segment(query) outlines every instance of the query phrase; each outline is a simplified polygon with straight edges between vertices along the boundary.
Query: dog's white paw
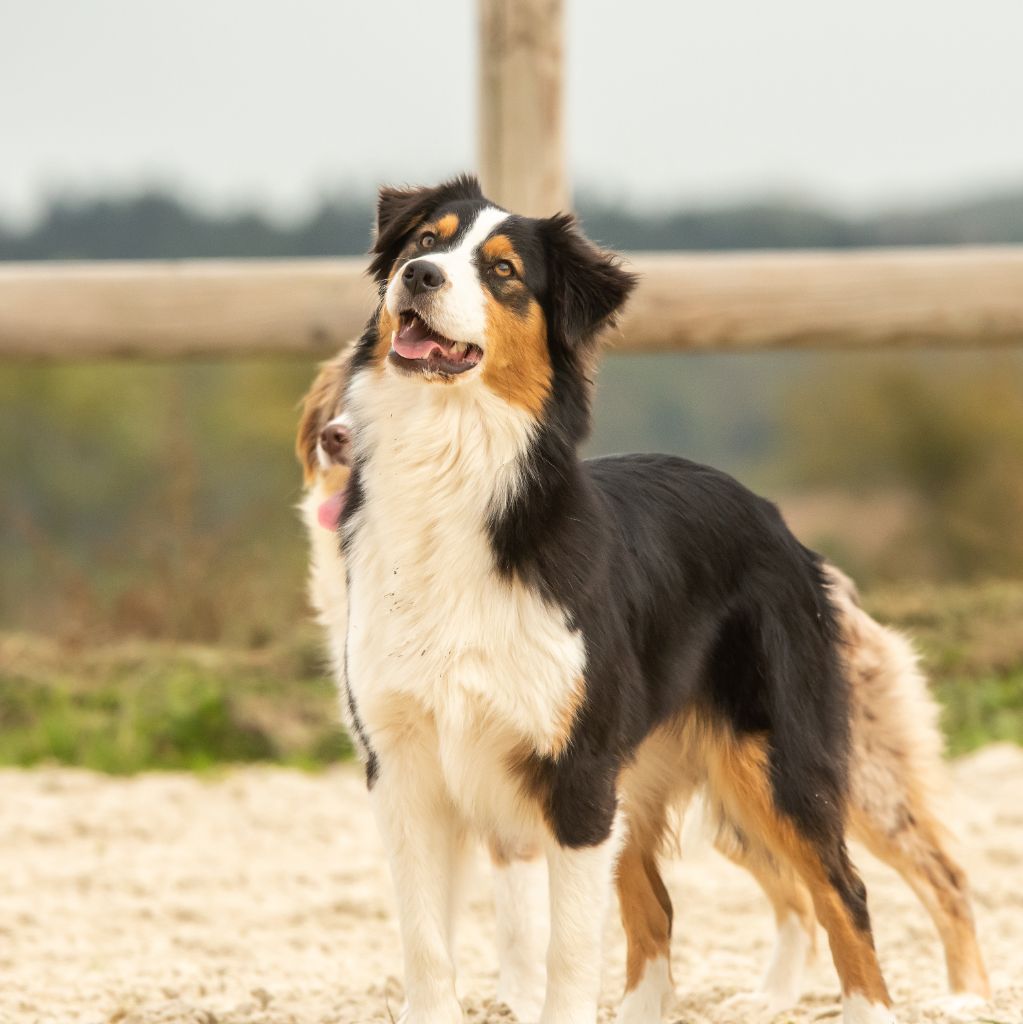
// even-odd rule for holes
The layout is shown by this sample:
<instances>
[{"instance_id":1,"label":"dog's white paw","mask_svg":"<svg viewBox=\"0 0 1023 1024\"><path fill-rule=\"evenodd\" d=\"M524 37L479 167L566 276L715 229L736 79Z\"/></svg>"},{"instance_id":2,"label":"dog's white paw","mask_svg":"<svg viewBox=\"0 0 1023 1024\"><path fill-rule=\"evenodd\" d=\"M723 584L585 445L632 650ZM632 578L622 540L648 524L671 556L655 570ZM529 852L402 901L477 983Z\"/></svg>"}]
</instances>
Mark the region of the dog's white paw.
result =
<instances>
[{"instance_id":1,"label":"dog's white paw","mask_svg":"<svg viewBox=\"0 0 1023 1024\"><path fill-rule=\"evenodd\" d=\"M674 1000L674 991L671 981L669 964L665 957L659 957L648 962L638 984L624 996L616 1017L616 1024L659 1024L663 1016Z\"/></svg>"},{"instance_id":2,"label":"dog's white paw","mask_svg":"<svg viewBox=\"0 0 1023 1024\"><path fill-rule=\"evenodd\" d=\"M872 1002L861 994L855 993L843 999L842 1005L843 1015L843 1024L898 1024L892 1009L880 1003Z\"/></svg>"},{"instance_id":3,"label":"dog's white paw","mask_svg":"<svg viewBox=\"0 0 1023 1024\"><path fill-rule=\"evenodd\" d=\"M815 936L807 931L800 919L795 914L789 914L779 927L771 959L757 993L764 997L767 1012L773 1015L790 1009L798 1003L803 991L803 978L807 964L813 959L815 947Z\"/></svg>"}]
</instances>

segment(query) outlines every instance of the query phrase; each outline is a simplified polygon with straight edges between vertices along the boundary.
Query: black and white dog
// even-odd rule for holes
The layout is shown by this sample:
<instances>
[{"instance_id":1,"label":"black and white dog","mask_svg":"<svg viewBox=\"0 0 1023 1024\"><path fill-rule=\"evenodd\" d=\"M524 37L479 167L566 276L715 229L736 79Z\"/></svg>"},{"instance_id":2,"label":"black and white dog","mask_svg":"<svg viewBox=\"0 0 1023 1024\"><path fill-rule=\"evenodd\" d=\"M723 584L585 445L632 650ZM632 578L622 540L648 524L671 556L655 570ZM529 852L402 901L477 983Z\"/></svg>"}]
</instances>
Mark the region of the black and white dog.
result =
<instances>
[{"instance_id":1,"label":"black and white dog","mask_svg":"<svg viewBox=\"0 0 1023 1024\"><path fill-rule=\"evenodd\" d=\"M549 869L551 922L542 1024L594 1024L600 987L601 933L612 885L616 883L629 945L624 1023L656 1022L671 988L668 966L671 906L656 866L671 809L703 787L736 855L772 893L781 926L790 914L805 933L816 916L826 929L841 983L846 1024L886 1024L894 1019L873 946L864 888L846 854L847 823L896 864L904 837L929 833L919 856L934 863L902 866L907 878L945 871L933 901L943 904L954 989L983 995L986 987L961 873L943 852L923 781L938 756L931 707L909 648L858 610L851 585L793 538L774 507L720 472L666 455L579 460L577 449L589 429L590 381L600 331L614 320L635 282L614 257L585 241L569 216L529 220L487 202L473 178L459 178L434 188L381 191L372 273L380 285L380 304L350 356L329 365L307 403L298 445L310 485L306 516L315 535L313 591L344 687L343 712L360 749L397 892L406 969L406 1024L461 1022L451 950L454 885L468 836L486 838L499 865L542 849ZM910 744L882 800L864 810L879 787L857 788L868 752L849 739L858 704L849 694L878 678L885 693L906 691L885 713L894 739ZM351 451L352 476L320 488L316 472L334 473L323 445ZM340 531L347 582L340 576L334 527Z\"/></svg>"}]
</instances>

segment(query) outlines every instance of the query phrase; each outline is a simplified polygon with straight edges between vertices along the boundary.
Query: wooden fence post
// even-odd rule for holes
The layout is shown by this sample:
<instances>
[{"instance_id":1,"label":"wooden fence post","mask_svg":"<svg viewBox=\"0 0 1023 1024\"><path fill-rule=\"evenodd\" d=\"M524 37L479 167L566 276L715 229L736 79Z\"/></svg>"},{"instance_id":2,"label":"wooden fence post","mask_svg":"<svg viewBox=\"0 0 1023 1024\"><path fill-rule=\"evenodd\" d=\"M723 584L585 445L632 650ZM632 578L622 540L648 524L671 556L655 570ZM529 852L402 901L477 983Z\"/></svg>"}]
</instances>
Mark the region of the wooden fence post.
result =
<instances>
[{"instance_id":1,"label":"wooden fence post","mask_svg":"<svg viewBox=\"0 0 1023 1024\"><path fill-rule=\"evenodd\" d=\"M565 160L563 63L564 0L479 0L479 163L483 187L489 197L514 212L531 216L545 216L571 207Z\"/></svg>"}]
</instances>

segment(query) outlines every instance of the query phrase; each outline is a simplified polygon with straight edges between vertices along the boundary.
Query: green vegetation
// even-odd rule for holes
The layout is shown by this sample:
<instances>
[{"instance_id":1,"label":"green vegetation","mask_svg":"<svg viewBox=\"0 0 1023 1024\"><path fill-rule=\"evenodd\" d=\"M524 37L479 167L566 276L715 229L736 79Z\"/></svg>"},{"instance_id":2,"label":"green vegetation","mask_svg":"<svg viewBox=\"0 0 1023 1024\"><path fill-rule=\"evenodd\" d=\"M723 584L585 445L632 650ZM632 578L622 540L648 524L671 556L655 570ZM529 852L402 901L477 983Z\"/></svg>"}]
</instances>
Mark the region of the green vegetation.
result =
<instances>
[{"instance_id":1,"label":"green vegetation","mask_svg":"<svg viewBox=\"0 0 1023 1024\"><path fill-rule=\"evenodd\" d=\"M49 761L120 774L150 768L207 769L222 763L265 761L312 768L350 756L350 746L338 722L334 687L323 667L316 640L309 634L287 648L257 651L231 651L199 646L123 641L92 649L74 649L27 634L0 635L0 763L28 766Z\"/></svg>"},{"instance_id":2,"label":"green vegetation","mask_svg":"<svg viewBox=\"0 0 1023 1024\"><path fill-rule=\"evenodd\" d=\"M860 551L832 553L863 584L907 579L974 580L998 576L1023 577L1023 398L1023 364L1017 356L989 353L982 359L917 352L915 361L884 356L869 362L849 356L832 357L830 367L790 387L790 398L782 415L782 464L789 488L804 491L836 490L855 491L861 511L866 496L884 494L902 497L902 522L892 522L888 539L865 558ZM800 400L800 391L818 396L816 401ZM827 545L810 535L807 539L827 550Z\"/></svg>"},{"instance_id":3,"label":"green vegetation","mask_svg":"<svg viewBox=\"0 0 1023 1024\"><path fill-rule=\"evenodd\" d=\"M334 688L323 666L315 631L310 627L289 643L251 651L146 641L121 641L94 648L77 648L27 634L0 634L0 764L32 765L51 761L120 774L153 768L209 769L225 763L265 761L315 768L349 757L352 751L338 724ZM880 618L904 629L917 639L945 710L944 723L951 753L964 753L994 739L1023 743L1023 584L998 583L975 587L881 591L868 596L867 606Z\"/></svg>"},{"instance_id":4,"label":"green vegetation","mask_svg":"<svg viewBox=\"0 0 1023 1024\"><path fill-rule=\"evenodd\" d=\"M166 191L55 197L35 224L22 228L0 224L0 260L73 259L134 259L222 256L275 257L353 254L365 252L369 242L374 201L368 191L351 191L326 197L304 217L286 225L256 208L221 214L208 213ZM854 215L838 212L798 198L763 198L723 205L638 209L582 193L576 205L589 235L612 247L637 250L724 250L740 248L841 248L859 246L1012 243L1023 242L1023 188L1011 186L1002 191L969 196L957 201Z\"/></svg>"}]
</instances>

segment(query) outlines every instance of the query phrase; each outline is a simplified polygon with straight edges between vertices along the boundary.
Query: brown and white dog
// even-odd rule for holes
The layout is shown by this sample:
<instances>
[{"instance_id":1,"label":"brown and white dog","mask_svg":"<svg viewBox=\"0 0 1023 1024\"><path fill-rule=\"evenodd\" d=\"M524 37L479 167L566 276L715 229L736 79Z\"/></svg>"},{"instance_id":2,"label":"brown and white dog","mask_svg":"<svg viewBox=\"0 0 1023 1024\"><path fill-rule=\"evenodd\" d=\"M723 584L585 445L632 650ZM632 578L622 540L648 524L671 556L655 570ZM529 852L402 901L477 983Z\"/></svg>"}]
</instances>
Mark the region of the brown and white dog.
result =
<instances>
[{"instance_id":1,"label":"brown and white dog","mask_svg":"<svg viewBox=\"0 0 1023 1024\"><path fill-rule=\"evenodd\" d=\"M575 449L587 430L595 336L613 317L633 283L612 258L586 242L567 218L518 218L486 201L471 178L428 189L382 191L372 271L381 285L381 303L356 347L325 367L306 401L298 445L308 484L303 509L312 544L311 596L326 632L342 695L342 713L360 751L397 889L405 955L408 1024L461 1021L451 958L453 885L467 836L487 840L501 876L502 994L520 1015L533 1013L544 973L515 937L534 933L522 916L520 861L537 849L547 855L551 918L542 1024L593 1024L599 991L601 923L613 877L628 941L627 987L618 1020L630 1024L657 1021L670 995L671 904L656 865L666 843L669 811L702 790L719 823L718 847L754 874L774 906L780 932L760 1001L772 1013L796 1001L818 921L825 926L840 979L846 1024L878 1024L894 1020L873 947L863 887L845 852L847 830L902 873L929 911L944 942L952 992L983 999L988 991L962 871L950 857L933 804L942 764L934 707L908 642L861 611L851 582L796 543L772 508L720 473L669 457L635 456L580 462Z\"/></svg>"}]
</instances>

